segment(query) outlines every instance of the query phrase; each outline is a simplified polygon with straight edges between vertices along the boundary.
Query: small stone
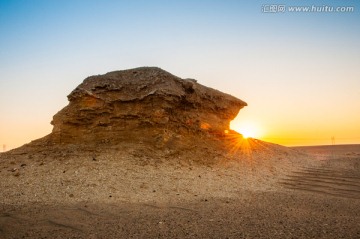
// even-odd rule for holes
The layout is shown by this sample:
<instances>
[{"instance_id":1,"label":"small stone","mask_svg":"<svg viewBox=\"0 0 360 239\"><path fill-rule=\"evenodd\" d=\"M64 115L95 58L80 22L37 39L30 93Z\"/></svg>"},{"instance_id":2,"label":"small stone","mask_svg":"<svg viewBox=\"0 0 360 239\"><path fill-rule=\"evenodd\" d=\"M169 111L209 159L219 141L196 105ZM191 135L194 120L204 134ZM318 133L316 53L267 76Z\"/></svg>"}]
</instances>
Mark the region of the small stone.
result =
<instances>
[{"instance_id":1,"label":"small stone","mask_svg":"<svg viewBox=\"0 0 360 239\"><path fill-rule=\"evenodd\" d=\"M19 166L24 167L28 165L24 163Z\"/></svg>"}]
</instances>

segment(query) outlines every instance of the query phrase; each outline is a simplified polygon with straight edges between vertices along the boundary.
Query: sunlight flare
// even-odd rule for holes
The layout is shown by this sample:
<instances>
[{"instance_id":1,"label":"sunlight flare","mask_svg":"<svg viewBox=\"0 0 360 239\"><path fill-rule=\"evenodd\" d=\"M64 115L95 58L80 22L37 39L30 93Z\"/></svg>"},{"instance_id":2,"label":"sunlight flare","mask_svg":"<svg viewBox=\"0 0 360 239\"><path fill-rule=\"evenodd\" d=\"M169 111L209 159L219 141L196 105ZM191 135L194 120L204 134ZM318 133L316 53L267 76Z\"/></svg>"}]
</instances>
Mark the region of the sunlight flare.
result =
<instances>
[{"instance_id":1,"label":"sunlight flare","mask_svg":"<svg viewBox=\"0 0 360 239\"><path fill-rule=\"evenodd\" d=\"M238 122L240 123L231 124L231 129L232 129L243 135L244 138L258 138L261 136L261 132L259 126L255 125L254 123L248 122L241 122L243 123Z\"/></svg>"}]
</instances>

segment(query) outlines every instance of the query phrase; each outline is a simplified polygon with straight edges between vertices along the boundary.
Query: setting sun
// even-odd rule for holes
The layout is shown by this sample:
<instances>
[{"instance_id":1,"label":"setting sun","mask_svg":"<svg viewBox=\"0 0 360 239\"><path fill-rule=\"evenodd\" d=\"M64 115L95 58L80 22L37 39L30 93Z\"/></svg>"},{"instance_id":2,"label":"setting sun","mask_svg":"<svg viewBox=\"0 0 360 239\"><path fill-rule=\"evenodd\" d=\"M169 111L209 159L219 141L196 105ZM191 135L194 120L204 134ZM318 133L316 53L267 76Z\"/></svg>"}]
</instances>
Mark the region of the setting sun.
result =
<instances>
[{"instance_id":1,"label":"setting sun","mask_svg":"<svg viewBox=\"0 0 360 239\"><path fill-rule=\"evenodd\" d=\"M241 123L231 124L231 129L232 129L243 135L244 138L258 138L261 136L259 127L252 123L248 122L243 122L245 123Z\"/></svg>"},{"instance_id":2,"label":"setting sun","mask_svg":"<svg viewBox=\"0 0 360 239\"><path fill-rule=\"evenodd\" d=\"M254 138L255 136L254 130L251 128L244 128L246 129L241 129L240 132L244 137L245 138Z\"/></svg>"}]
</instances>

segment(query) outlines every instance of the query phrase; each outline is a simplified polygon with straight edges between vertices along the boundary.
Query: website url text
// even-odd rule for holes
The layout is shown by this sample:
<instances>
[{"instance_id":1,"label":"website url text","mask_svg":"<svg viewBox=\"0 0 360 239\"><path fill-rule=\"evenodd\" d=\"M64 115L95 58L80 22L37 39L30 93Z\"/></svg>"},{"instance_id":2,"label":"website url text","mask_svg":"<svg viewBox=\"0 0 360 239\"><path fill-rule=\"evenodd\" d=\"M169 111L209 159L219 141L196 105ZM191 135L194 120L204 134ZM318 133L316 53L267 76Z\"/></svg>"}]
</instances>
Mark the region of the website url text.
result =
<instances>
[{"instance_id":1,"label":"website url text","mask_svg":"<svg viewBox=\"0 0 360 239\"><path fill-rule=\"evenodd\" d=\"M303 12L304 13L350 13L355 11L355 7L353 6L334 6L324 5L318 6L314 5L308 6L289 6L282 4L265 4L267 5L262 5L261 10L264 13L281 13L290 12L299 13Z\"/></svg>"}]
</instances>

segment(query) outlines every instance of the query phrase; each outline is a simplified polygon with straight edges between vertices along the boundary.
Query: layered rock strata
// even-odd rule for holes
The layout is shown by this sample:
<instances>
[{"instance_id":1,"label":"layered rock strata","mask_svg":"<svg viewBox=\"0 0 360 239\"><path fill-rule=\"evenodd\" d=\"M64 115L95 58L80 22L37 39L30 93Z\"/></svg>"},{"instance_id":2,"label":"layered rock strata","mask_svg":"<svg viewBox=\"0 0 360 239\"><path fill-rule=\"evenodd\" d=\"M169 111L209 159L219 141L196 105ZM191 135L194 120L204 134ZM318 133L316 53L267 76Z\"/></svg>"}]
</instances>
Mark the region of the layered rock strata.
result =
<instances>
[{"instance_id":1,"label":"layered rock strata","mask_svg":"<svg viewBox=\"0 0 360 239\"><path fill-rule=\"evenodd\" d=\"M106 74L88 77L68 95L69 104L55 115L52 122L54 129L47 139L53 142L61 144L92 143L102 143L115 144L124 141L152 142L159 146L179 142L187 137L217 137L229 132L230 121L235 118L241 108L248 104L230 95L202 85L191 79L181 79L159 68L151 67L144 67L126 70L110 72Z\"/></svg>"}]
</instances>

